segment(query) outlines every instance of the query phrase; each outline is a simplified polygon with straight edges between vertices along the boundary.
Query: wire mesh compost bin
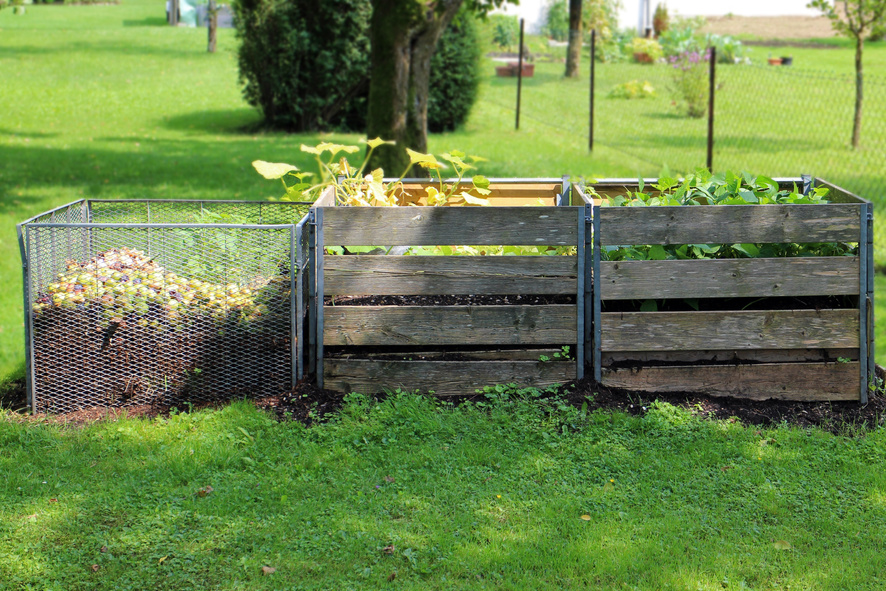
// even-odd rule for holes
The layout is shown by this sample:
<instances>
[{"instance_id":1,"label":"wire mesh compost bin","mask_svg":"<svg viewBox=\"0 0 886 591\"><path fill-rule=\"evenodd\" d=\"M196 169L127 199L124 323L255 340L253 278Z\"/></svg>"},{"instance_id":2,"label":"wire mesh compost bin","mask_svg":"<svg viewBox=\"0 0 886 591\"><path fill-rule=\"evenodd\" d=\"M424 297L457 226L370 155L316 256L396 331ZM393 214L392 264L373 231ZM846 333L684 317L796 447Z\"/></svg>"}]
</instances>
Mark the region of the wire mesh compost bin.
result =
<instances>
[{"instance_id":1,"label":"wire mesh compost bin","mask_svg":"<svg viewBox=\"0 0 886 591\"><path fill-rule=\"evenodd\" d=\"M23 268L29 406L35 412L65 412L92 407L118 407L149 404L167 405L279 394L293 386L298 373L300 346L297 338L304 313L298 306L305 286L296 270L306 266L299 259L309 203L219 201L149 200L80 200L34 217L18 226Z\"/></svg>"}]
</instances>

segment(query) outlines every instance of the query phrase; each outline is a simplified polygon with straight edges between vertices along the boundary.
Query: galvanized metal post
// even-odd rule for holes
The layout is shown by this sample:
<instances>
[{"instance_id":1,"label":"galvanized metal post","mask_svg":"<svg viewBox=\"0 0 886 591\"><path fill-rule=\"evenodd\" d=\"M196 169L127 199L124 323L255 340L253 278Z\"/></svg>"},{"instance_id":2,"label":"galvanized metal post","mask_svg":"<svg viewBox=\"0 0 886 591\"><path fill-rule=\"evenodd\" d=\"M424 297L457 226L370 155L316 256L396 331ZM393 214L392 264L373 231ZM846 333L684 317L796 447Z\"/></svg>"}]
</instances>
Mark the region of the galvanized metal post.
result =
<instances>
[{"instance_id":1,"label":"galvanized metal post","mask_svg":"<svg viewBox=\"0 0 886 591\"><path fill-rule=\"evenodd\" d=\"M289 262L290 290L289 304L290 308L290 329L291 367L291 388L295 389L299 378L299 368L301 363L299 345L300 340L298 327L301 298L298 289L297 276L299 275L298 266L297 251L301 235L301 226L293 225L290 229L290 258Z\"/></svg>"},{"instance_id":2,"label":"galvanized metal post","mask_svg":"<svg viewBox=\"0 0 886 591\"><path fill-rule=\"evenodd\" d=\"M520 117L521 101L522 78L523 66L523 54L524 32L524 19L520 18L520 28L518 66L517 94L515 130L519 130Z\"/></svg>"},{"instance_id":3,"label":"galvanized metal post","mask_svg":"<svg viewBox=\"0 0 886 591\"><path fill-rule=\"evenodd\" d=\"M33 358L32 322L33 316L31 311L30 294L30 245L28 237L28 226L19 223L16 227L22 262L23 284L23 300L24 328L26 361L25 374L27 405L33 414L35 411L33 390L34 382L32 373L34 365Z\"/></svg>"},{"instance_id":4,"label":"galvanized metal post","mask_svg":"<svg viewBox=\"0 0 886 591\"><path fill-rule=\"evenodd\" d=\"M317 360L316 353L316 324L317 320L316 289L316 228L317 222L315 209L309 211L309 220L307 228L309 232L308 241L308 260L307 269L309 274L308 279L308 300L307 310L309 321L307 342L308 348L308 362L307 373L315 372Z\"/></svg>"},{"instance_id":5,"label":"galvanized metal post","mask_svg":"<svg viewBox=\"0 0 886 591\"><path fill-rule=\"evenodd\" d=\"M304 339L304 325L306 317L304 292L305 280L304 262L306 257L303 247L308 217L307 215L296 225L296 266L290 270L296 275L296 322L295 326L296 338L296 382L304 377L304 350L305 346Z\"/></svg>"},{"instance_id":6,"label":"galvanized metal post","mask_svg":"<svg viewBox=\"0 0 886 591\"><path fill-rule=\"evenodd\" d=\"M577 329L576 336L576 379L581 380L584 376L585 341L584 340L586 319L585 308L585 283L584 278L586 270L586 252L585 248L586 240L585 208L576 208L577 216L578 231L576 255L577 259L576 296Z\"/></svg>"},{"instance_id":7,"label":"galvanized metal post","mask_svg":"<svg viewBox=\"0 0 886 591\"><path fill-rule=\"evenodd\" d=\"M317 322L316 347L316 374L317 384L320 389L324 387L323 365L324 349L323 337L324 327L324 245L323 212L325 208L319 207L316 211L316 228L317 242L316 255L317 259L316 268L316 288L317 292L315 300Z\"/></svg>"},{"instance_id":8,"label":"galvanized metal post","mask_svg":"<svg viewBox=\"0 0 886 591\"><path fill-rule=\"evenodd\" d=\"M593 340L594 344L593 354L594 378L596 382L600 382L602 378L601 320L600 266L601 252L600 219L600 206L594 205L592 209L593 237L593 308L594 336Z\"/></svg>"},{"instance_id":9,"label":"galvanized metal post","mask_svg":"<svg viewBox=\"0 0 886 591\"><path fill-rule=\"evenodd\" d=\"M593 235L592 206L587 204L584 207L585 241L584 247L586 265L584 275L580 279L583 283L584 294L585 322L583 339L585 344L584 351L586 356L580 361L587 367L594 367L593 359L594 343L593 329L594 325L594 308L593 304L594 292L593 257L594 250L593 245ZM586 261L592 261L589 266Z\"/></svg>"},{"instance_id":10,"label":"galvanized metal post","mask_svg":"<svg viewBox=\"0 0 886 591\"><path fill-rule=\"evenodd\" d=\"M860 382L860 403L863 405L868 403L868 378L869 374L868 369L869 358L868 353L868 343L869 339L868 330L868 251L870 247L869 241L868 210L868 204L864 204L859 210L860 218L859 263L859 360Z\"/></svg>"}]
</instances>

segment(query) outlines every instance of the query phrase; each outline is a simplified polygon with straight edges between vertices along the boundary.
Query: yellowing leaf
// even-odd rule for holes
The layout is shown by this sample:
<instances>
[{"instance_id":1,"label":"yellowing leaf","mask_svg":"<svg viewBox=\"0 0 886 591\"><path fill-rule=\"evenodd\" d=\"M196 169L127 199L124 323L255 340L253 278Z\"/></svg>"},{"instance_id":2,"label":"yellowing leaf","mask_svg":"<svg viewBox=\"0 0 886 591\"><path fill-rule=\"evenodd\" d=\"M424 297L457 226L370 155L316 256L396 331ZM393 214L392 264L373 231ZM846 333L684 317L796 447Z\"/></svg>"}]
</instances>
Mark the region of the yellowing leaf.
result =
<instances>
[{"instance_id":1,"label":"yellowing leaf","mask_svg":"<svg viewBox=\"0 0 886 591\"><path fill-rule=\"evenodd\" d=\"M162 564L168 557L168 555L166 556L164 556L158 560L158 564Z\"/></svg>"},{"instance_id":2,"label":"yellowing leaf","mask_svg":"<svg viewBox=\"0 0 886 591\"><path fill-rule=\"evenodd\" d=\"M592 520L591 519L591 516L587 514L583 514L580 518L583 520L588 521Z\"/></svg>"},{"instance_id":3,"label":"yellowing leaf","mask_svg":"<svg viewBox=\"0 0 886 591\"><path fill-rule=\"evenodd\" d=\"M383 182L384 174L383 169L377 168L371 172L372 181L379 183Z\"/></svg>"},{"instance_id":4,"label":"yellowing leaf","mask_svg":"<svg viewBox=\"0 0 886 591\"><path fill-rule=\"evenodd\" d=\"M374 149L382 145L395 145L396 143L394 140L388 141L383 140L379 137L366 141L366 143L370 148Z\"/></svg>"},{"instance_id":5,"label":"yellowing leaf","mask_svg":"<svg viewBox=\"0 0 886 591\"><path fill-rule=\"evenodd\" d=\"M774 541L773 545L776 549L781 550L790 550L792 547L790 543L784 540L779 540L775 542Z\"/></svg>"},{"instance_id":6,"label":"yellowing leaf","mask_svg":"<svg viewBox=\"0 0 886 591\"><path fill-rule=\"evenodd\" d=\"M614 490L614 485L612 481L609 481L604 484L603 489L606 493L607 492Z\"/></svg>"},{"instance_id":7,"label":"yellowing leaf","mask_svg":"<svg viewBox=\"0 0 886 591\"><path fill-rule=\"evenodd\" d=\"M437 188L429 185L426 189L427 197L427 201L428 205L435 206L444 205L446 202L446 197L444 193L440 193Z\"/></svg>"},{"instance_id":8,"label":"yellowing leaf","mask_svg":"<svg viewBox=\"0 0 886 591\"><path fill-rule=\"evenodd\" d=\"M290 172L299 170L296 166L284 163L273 163L260 160L256 160L251 163L258 173L267 179L277 179L281 178Z\"/></svg>"},{"instance_id":9,"label":"yellowing leaf","mask_svg":"<svg viewBox=\"0 0 886 591\"><path fill-rule=\"evenodd\" d=\"M268 566L262 566L262 571L263 575L268 575L272 574L276 572L276 568Z\"/></svg>"},{"instance_id":10,"label":"yellowing leaf","mask_svg":"<svg viewBox=\"0 0 886 591\"><path fill-rule=\"evenodd\" d=\"M466 192L462 192L461 195L464 199L466 203L470 205L481 206L488 206L489 204L488 199L473 196Z\"/></svg>"},{"instance_id":11,"label":"yellowing leaf","mask_svg":"<svg viewBox=\"0 0 886 591\"><path fill-rule=\"evenodd\" d=\"M361 149L357 146L337 144L328 142L322 142L316 146L317 151L318 154L328 150L334 157L338 152L343 151L347 153L355 153Z\"/></svg>"},{"instance_id":12,"label":"yellowing leaf","mask_svg":"<svg viewBox=\"0 0 886 591\"><path fill-rule=\"evenodd\" d=\"M304 152L319 155L321 154L321 152L318 148L305 145L306 144L301 144L300 149Z\"/></svg>"},{"instance_id":13,"label":"yellowing leaf","mask_svg":"<svg viewBox=\"0 0 886 591\"><path fill-rule=\"evenodd\" d=\"M412 164L418 164L424 167L440 167L439 163L433 154L426 154L417 152L406 147L406 151Z\"/></svg>"}]
</instances>

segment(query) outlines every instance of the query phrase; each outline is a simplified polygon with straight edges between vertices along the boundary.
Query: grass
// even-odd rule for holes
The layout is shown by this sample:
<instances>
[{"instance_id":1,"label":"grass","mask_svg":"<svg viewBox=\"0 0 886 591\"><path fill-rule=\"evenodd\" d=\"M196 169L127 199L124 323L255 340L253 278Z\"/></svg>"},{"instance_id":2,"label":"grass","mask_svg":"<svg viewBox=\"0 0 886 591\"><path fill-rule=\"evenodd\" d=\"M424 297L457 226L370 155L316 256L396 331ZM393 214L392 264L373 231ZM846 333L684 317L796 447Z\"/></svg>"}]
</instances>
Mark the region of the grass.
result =
<instances>
[{"instance_id":1,"label":"grass","mask_svg":"<svg viewBox=\"0 0 886 591\"><path fill-rule=\"evenodd\" d=\"M585 412L550 399L543 402L503 392L484 403L453 407L413 395L393 395L378 404L355 396L333 421L307 429L297 422L277 423L246 403L152 420L126 419L78 428L20 424L0 416L0 465L7 477L0 481L0 585L7 589L558 589L880 589L885 585L882 531L886 526L886 474L874 468L886 461L886 431L839 435L793 428L757 429L726 421L708 422L667 404L654 404L642 419L618 412Z\"/></svg>"},{"instance_id":2,"label":"grass","mask_svg":"<svg viewBox=\"0 0 886 591\"><path fill-rule=\"evenodd\" d=\"M263 199L278 195L278 186L259 177L250 167L251 160L288 161L307 168L312 164L297 148L301 143L314 144L322 136L250 132L260 120L259 114L242 100L237 80L236 43L232 30L220 30L217 54L207 54L205 30L165 27L163 2L156 0L125 0L119 5L87 6L28 5L25 16L0 11L0 69L9 83L0 84L0 101L4 110L0 126L0 283L0 379L20 373L24 357L20 262L14 224L52 207L82 198L138 198ZM465 128L429 138L430 148L438 153L456 148L490 159L481 171L489 176L535 176L632 177L659 173L663 161L648 154L690 154L679 167L690 168L703 160L703 149L677 149L696 145L704 123L689 122L655 109L628 117L624 101L598 99L597 142L593 155L587 152L587 79L563 80L561 63L537 63L536 77L525 80L520 130L514 131L515 80L494 78L492 64L486 63L481 98ZM747 129L745 136L766 138L756 150L745 141L746 158L734 166L769 174L817 172L803 165L816 152L776 135L781 114ZM851 69L851 50L794 50L797 70L823 56L834 68ZM652 69L627 65L621 74L601 66L600 93L625 77L644 77ZM884 46L871 44L866 54L869 65L886 61ZM863 168L847 157L843 174ZM333 135L336 140L353 143L360 138L355 135Z\"/></svg>"}]
</instances>

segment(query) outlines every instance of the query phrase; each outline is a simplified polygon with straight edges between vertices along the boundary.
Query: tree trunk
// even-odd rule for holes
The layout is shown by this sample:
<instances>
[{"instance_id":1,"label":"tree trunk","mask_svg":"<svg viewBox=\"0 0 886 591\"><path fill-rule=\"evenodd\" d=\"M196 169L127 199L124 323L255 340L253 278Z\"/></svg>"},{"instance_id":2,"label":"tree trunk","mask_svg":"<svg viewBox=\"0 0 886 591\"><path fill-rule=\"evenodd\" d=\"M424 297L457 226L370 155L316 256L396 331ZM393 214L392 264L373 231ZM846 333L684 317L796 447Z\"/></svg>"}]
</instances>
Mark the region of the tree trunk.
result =
<instances>
[{"instance_id":1,"label":"tree trunk","mask_svg":"<svg viewBox=\"0 0 886 591\"><path fill-rule=\"evenodd\" d=\"M577 78L579 75L579 65L582 42L581 22L582 18L582 0L569 0L569 25L570 29L569 33L565 77L570 78Z\"/></svg>"},{"instance_id":2,"label":"tree trunk","mask_svg":"<svg viewBox=\"0 0 886 591\"><path fill-rule=\"evenodd\" d=\"M864 39L859 34L856 38L855 67L856 73L856 92L853 127L852 138L852 146L855 150L859 147L862 121L863 99L863 65L862 60Z\"/></svg>"},{"instance_id":3,"label":"tree trunk","mask_svg":"<svg viewBox=\"0 0 886 591\"><path fill-rule=\"evenodd\" d=\"M375 150L370 164L372 168L382 167L388 176L399 176L410 163L405 150L407 147L419 152L427 152L427 112L431 58L442 33L460 7L463 0L439 0L432 6L423 6L413 0L373 0L373 11L370 29L370 39L372 48L367 130L367 137L396 141L394 146L384 145ZM426 171L415 168L410 174L426 176Z\"/></svg>"},{"instance_id":4,"label":"tree trunk","mask_svg":"<svg viewBox=\"0 0 886 591\"><path fill-rule=\"evenodd\" d=\"M209 0L208 7L208 14L209 18L208 25L208 52L213 53L216 51L217 39L218 8L215 0Z\"/></svg>"}]
</instances>

